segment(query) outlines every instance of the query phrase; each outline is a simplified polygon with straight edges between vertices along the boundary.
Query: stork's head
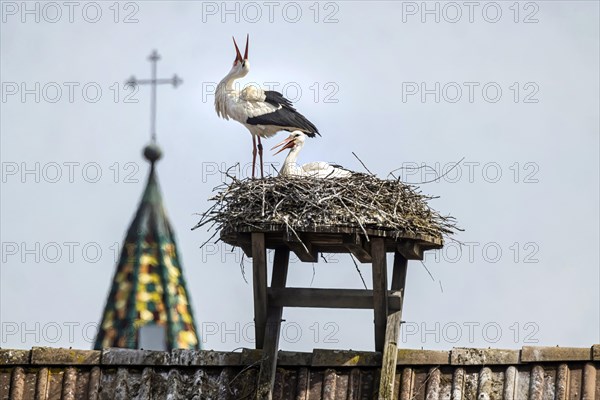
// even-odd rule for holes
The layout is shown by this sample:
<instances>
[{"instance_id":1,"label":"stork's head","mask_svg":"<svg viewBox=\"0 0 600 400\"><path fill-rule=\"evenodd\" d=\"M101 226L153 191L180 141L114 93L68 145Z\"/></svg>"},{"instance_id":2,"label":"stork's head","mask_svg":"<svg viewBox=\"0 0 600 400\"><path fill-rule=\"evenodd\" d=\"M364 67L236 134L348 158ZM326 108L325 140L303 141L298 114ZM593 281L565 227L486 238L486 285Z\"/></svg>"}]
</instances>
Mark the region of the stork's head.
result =
<instances>
[{"instance_id":1,"label":"stork's head","mask_svg":"<svg viewBox=\"0 0 600 400\"><path fill-rule=\"evenodd\" d=\"M302 131L296 130L291 133L288 138L276 145L270 150L273 150L281 145L282 147L274 155L279 153L286 149L290 149L301 148L304 144L306 136Z\"/></svg>"},{"instance_id":2,"label":"stork's head","mask_svg":"<svg viewBox=\"0 0 600 400\"><path fill-rule=\"evenodd\" d=\"M237 77L244 77L249 71L250 63L249 65L248 57L249 39L249 35L247 35L247 39L243 59L234 37L233 40L236 52L236 57L233 63L232 69L229 74Z\"/></svg>"}]
</instances>

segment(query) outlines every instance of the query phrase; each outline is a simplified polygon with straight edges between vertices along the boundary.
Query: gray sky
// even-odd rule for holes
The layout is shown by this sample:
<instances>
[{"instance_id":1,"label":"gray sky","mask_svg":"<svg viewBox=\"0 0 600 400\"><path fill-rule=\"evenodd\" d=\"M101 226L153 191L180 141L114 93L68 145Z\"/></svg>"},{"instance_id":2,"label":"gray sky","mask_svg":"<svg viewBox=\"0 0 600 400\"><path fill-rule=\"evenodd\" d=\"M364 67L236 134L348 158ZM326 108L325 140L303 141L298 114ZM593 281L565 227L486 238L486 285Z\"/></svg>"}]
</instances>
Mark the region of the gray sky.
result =
<instances>
[{"instance_id":1,"label":"gray sky","mask_svg":"<svg viewBox=\"0 0 600 400\"><path fill-rule=\"evenodd\" d=\"M23 348L44 345L90 348L103 309L121 243L141 195L148 170L140 151L149 139L149 88L131 94L122 84L130 75L146 79L151 71L146 58L155 47L163 57L159 64L159 77L182 76L183 86L159 88L158 138L166 156L159 164L159 177L168 213L175 229L193 306L204 348L224 350L253 346L252 286L244 282L240 270L241 254L222 245L198 247L213 233L191 229L222 177L216 170L251 161L251 135L238 123L216 118L211 88L228 72L235 55L230 36L241 42L249 32L251 71L245 80L283 91L322 132L322 138L308 141L300 157L303 162L327 160L361 171L353 151L380 177L397 168L426 164L443 173L464 156L463 164L438 182L421 185L424 193L439 196L431 206L456 217L464 231L456 238L468 244L461 249L451 242L441 253L428 255L425 261L434 281L419 262L410 262L401 346L444 350L455 346L517 348L526 345L588 346L599 341L599 42L598 2L490 2L458 3L423 2L284 2L224 3L139 1L125 2L26 3L2 1L1 50L2 238L1 299L2 348ZM286 309L280 348L309 351L313 348L373 349L372 311ZM361 288L361 280L348 256L336 255L313 266L295 261L290 268L289 284L300 286ZM406 182L420 182L434 178L428 170L403 170ZM268 153L266 163L281 163L285 156ZM371 277L369 264L360 268L370 287ZM286 136L282 132L264 146L269 148Z\"/></svg>"}]
</instances>

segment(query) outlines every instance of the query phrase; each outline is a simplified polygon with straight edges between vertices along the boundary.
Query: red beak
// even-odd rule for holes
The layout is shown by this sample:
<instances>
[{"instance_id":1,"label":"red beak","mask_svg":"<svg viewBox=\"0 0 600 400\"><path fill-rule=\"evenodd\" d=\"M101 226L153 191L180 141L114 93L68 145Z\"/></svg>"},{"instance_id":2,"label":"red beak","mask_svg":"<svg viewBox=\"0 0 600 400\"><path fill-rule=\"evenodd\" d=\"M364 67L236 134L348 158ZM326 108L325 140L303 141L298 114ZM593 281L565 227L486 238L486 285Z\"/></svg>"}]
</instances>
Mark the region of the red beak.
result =
<instances>
[{"instance_id":1,"label":"red beak","mask_svg":"<svg viewBox=\"0 0 600 400\"><path fill-rule=\"evenodd\" d=\"M283 147L273 154L275 155L281 152L286 149L290 149L294 147L295 143L294 142L295 137L289 137L272 148L270 149L273 150L278 147L283 145Z\"/></svg>"},{"instance_id":2,"label":"red beak","mask_svg":"<svg viewBox=\"0 0 600 400\"><path fill-rule=\"evenodd\" d=\"M236 57L235 62L240 62L244 60L248 60L249 40L249 35L248 33L247 38L246 45L243 59L241 53L238 47L234 37L233 38L234 45L236 50Z\"/></svg>"},{"instance_id":3,"label":"red beak","mask_svg":"<svg viewBox=\"0 0 600 400\"><path fill-rule=\"evenodd\" d=\"M236 57L235 62L241 62L242 60L241 54L238 47L234 37L233 36L233 40L236 52Z\"/></svg>"}]
</instances>

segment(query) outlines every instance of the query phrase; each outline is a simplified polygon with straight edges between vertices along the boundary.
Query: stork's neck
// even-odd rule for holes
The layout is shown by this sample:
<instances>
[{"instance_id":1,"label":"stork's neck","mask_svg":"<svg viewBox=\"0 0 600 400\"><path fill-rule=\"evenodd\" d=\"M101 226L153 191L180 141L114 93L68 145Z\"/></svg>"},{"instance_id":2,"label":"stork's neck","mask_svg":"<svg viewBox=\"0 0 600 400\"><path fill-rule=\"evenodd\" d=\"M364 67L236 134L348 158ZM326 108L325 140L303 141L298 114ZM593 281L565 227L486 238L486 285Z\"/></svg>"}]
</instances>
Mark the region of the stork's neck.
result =
<instances>
[{"instance_id":1,"label":"stork's neck","mask_svg":"<svg viewBox=\"0 0 600 400\"><path fill-rule=\"evenodd\" d=\"M283 166L280 173L283 175L298 175L298 173L294 173L301 168L297 165L297 158L299 153L303 146L303 143L298 143L291 149L286 158Z\"/></svg>"},{"instance_id":2,"label":"stork's neck","mask_svg":"<svg viewBox=\"0 0 600 400\"><path fill-rule=\"evenodd\" d=\"M240 76L231 72L225 76L220 82L217 87L217 91L220 88L222 91L227 92L234 93L232 92L237 92L234 88L235 81L241 78L240 77Z\"/></svg>"},{"instance_id":3,"label":"stork's neck","mask_svg":"<svg viewBox=\"0 0 600 400\"><path fill-rule=\"evenodd\" d=\"M234 85L235 81L241 77L234 73L231 72L225 76L217 86L215 94L215 108L218 115L223 118L228 119L233 116L230 111L229 103L233 102L237 102L239 98L240 94L238 90L235 90Z\"/></svg>"}]
</instances>

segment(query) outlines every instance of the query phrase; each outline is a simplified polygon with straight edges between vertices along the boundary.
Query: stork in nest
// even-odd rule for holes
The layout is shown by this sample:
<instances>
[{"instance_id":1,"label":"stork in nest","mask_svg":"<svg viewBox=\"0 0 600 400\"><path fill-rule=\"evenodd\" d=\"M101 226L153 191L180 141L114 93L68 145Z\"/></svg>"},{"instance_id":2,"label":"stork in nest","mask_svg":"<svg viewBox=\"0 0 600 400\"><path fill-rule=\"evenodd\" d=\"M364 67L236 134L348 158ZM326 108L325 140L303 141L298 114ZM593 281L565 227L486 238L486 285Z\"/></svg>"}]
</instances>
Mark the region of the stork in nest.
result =
<instances>
[{"instance_id":1,"label":"stork in nest","mask_svg":"<svg viewBox=\"0 0 600 400\"><path fill-rule=\"evenodd\" d=\"M317 127L294 108L291 102L277 91L265 90L259 87L250 85L240 91L234 88L235 81L247 75L250 68L248 57L249 36L248 35L243 58L234 37L234 44L236 52L236 57L230 71L221 81L216 88L215 101L215 108L218 116L227 120L232 119L244 125L251 132L253 144L252 178L255 177L256 154L258 149L260 164L261 179L263 176L263 150L261 138L268 138L280 131L299 131L310 137L320 136Z\"/></svg>"}]
</instances>

